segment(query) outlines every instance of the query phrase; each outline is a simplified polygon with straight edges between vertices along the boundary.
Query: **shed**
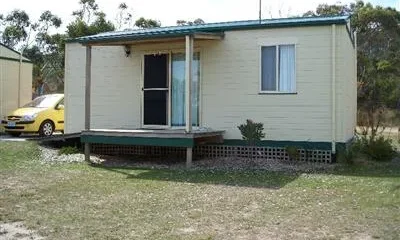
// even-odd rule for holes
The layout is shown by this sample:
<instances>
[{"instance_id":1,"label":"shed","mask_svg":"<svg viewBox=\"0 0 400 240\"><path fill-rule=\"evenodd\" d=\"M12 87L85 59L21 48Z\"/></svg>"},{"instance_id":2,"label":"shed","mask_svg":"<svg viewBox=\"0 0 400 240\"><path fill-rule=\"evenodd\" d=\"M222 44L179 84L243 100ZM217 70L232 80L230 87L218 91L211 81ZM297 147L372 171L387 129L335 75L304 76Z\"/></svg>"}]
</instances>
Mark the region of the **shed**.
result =
<instances>
[{"instance_id":1,"label":"shed","mask_svg":"<svg viewBox=\"0 0 400 240\"><path fill-rule=\"evenodd\" d=\"M24 57L20 58L20 53L9 47L1 43L0 44L0 119L3 119L8 113L17 108L32 100L32 72L33 66L32 62L28 59Z\"/></svg>"}]
</instances>

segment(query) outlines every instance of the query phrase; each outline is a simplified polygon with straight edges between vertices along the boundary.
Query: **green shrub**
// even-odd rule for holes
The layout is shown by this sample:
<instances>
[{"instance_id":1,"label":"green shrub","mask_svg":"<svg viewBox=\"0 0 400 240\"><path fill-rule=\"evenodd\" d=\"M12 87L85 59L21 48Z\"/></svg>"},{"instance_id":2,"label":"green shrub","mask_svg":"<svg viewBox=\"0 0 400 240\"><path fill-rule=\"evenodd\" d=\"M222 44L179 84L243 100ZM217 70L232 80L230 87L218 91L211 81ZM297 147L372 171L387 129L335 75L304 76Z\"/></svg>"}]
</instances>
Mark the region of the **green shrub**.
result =
<instances>
[{"instance_id":1,"label":"green shrub","mask_svg":"<svg viewBox=\"0 0 400 240\"><path fill-rule=\"evenodd\" d=\"M339 163L352 164L354 163L354 159L359 155L360 151L360 149L358 145L358 142L353 142L351 145L344 149L340 149L338 152L337 159Z\"/></svg>"},{"instance_id":2,"label":"green shrub","mask_svg":"<svg viewBox=\"0 0 400 240\"><path fill-rule=\"evenodd\" d=\"M76 147L66 146L68 147L61 147L63 148L59 149L58 154L61 155L67 155L80 153L79 149Z\"/></svg>"},{"instance_id":3,"label":"green shrub","mask_svg":"<svg viewBox=\"0 0 400 240\"><path fill-rule=\"evenodd\" d=\"M287 146L285 149L288 154L290 159L295 160L300 160L300 156L299 149L297 147L293 146Z\"/></svg>"},{"instance_id":4,"label":"green shrub","mask_svg":"<svg viewBox=\"0 0 400 240\"><path fill-rule=\"evenodd\" d=\"M244 140L248 141L250 145L253 145L256 141L260 141L263 138L265 138L265 133L263 133L264 127L263 128L263 123L257 123L249 119L247 119L245 124L242 124L238 126L239 131L240 130L243 140Z\"/></svg>"},{"instance_id":5,"label":"green shrub","mask_svg":"<svg viewBox=\"0 0 400 240\"><path fill-rule=\"evenodd\" d=\"M392 143L391 139L386 138L383 136L380 136L376 137L371 139L369 139L365 137L361 139L362 143L361 141L362 152L368 156L371 160L383 162L386 161L391 161L395 156L396 158L397 153Z\"/></svg>"},{"instance_id":6,"label":"green shrub","mask_svg":"<svg viewBox=\"0 0 400 240\"><path fill-rule=\"evenodd\" d=\"M390 161L398 155L392 143L391 139L380 136L373 137L369 135L362 135L361 137L357 136L350 146L346 149L338 150L338 162L349 164L354 164L354 159L360 155L363 155L371 160L381 162Z\"/></svg>"}]
</instances>

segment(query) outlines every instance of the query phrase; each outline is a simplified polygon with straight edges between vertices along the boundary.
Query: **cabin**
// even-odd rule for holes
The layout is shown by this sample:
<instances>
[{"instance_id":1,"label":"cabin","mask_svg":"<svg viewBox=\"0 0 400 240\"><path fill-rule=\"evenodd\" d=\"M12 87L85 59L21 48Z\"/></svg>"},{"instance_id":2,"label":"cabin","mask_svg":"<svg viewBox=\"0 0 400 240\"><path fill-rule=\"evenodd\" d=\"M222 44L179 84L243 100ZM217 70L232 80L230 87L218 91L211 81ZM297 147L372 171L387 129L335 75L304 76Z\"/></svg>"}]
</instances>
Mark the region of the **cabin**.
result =
<instances>
[{"instance_id":1,"label":"cabin","mask_svg":"<svg viewBox=\"0 0 400 240\"><path fill-rule=\"evenodd\" d=\"M0 119L3 119L10 112L32 100L32 73L33 65L30 60L20 55L20 53L9 47L1 43L0 44ZM0 128L0 132L5 129Z\"/></svg>"},{"instance_id":2,"label":"cabin","mask_svg":"<svg viewBox=\"0 0 400 240\"><path fill-rule=\"evenodd\" d=\"M66 45L65 78L65 133L81 133L81 140L85 145L85 153L88 158L91 151L124 154L148 153L148 148L153 147L154 151L163 154L179 151L186 155L187 166L191 166L192 156L240 156L249 151L254 151L257 157L288 159L287 146L295 146L303 160L311 159L320 162L333 162L338 149L353 139L356 122L356 60L356 35L350 25L350 18L346 16L328 17L305 17L212 23L189 26L179 26L129 30L103 33L69 40ZM247 119L263 123L265 138L251 146L243 139L237 127Z\"/></svg>"}]
</instances>

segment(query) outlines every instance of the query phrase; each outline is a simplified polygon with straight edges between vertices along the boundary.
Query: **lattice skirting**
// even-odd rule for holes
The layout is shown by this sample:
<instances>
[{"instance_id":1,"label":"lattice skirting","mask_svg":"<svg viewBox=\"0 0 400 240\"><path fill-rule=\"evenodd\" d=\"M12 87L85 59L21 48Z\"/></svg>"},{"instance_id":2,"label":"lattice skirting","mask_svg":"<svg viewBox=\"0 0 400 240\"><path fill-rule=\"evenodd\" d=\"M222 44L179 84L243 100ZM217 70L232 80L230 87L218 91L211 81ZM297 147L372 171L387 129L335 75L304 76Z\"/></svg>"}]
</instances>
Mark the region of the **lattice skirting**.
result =
<instances>
[{"instance_id":1,"label":"lattice skirting","mask_svg":"<svg viewBox=\"0 0 400 240\"><path fill-rule=\"evenodd\" d=\"M262 147L240 146L208 145L194 147L194 158L208 158L231 157L266 159L285 160L291 160L285 148L273 147ZM92 144L92 152L96 154L113 155L130 155L149 156L160 157L164 156L180 158L185 158L186 152L186 148L172 147L148 146L120 145L98 144ZM332 159L331 150L299 149L298 161L304 161L326 163L331 163Z\"/></svg>"}]
</instances>

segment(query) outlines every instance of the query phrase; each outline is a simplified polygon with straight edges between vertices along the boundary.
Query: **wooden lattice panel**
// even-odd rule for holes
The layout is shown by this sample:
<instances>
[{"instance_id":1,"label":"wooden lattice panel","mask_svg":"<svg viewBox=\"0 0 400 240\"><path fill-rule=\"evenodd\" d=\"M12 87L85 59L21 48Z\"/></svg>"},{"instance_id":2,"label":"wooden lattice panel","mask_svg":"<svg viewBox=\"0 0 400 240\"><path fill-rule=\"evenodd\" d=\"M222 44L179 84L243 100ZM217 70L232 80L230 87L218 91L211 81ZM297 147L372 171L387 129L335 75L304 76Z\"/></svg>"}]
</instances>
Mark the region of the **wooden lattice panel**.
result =
<instances>
[{"instance_id":1,"label":"wooden lattice panel","mask_svg":"<svg viewBox=\"0 0 400 240\"><path fill-rule=\"evenodd\" d=\"M92 144L92 152L97 154L112 155L127 155L150 156L169 156L184 157L186 153L185 148L170 147L152 146L147 146L125 145L121 145L99 144Z\"/></svg>"}]
</instances>

